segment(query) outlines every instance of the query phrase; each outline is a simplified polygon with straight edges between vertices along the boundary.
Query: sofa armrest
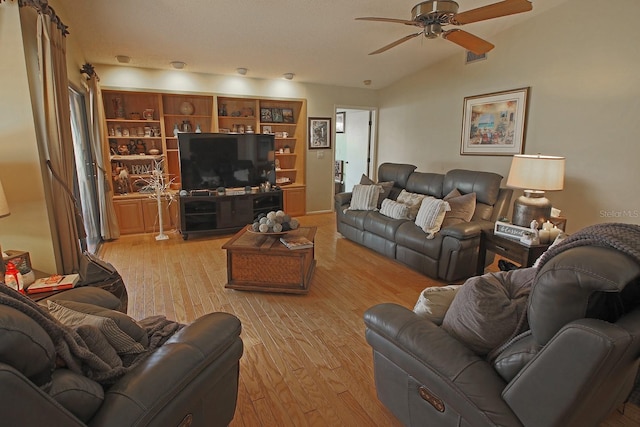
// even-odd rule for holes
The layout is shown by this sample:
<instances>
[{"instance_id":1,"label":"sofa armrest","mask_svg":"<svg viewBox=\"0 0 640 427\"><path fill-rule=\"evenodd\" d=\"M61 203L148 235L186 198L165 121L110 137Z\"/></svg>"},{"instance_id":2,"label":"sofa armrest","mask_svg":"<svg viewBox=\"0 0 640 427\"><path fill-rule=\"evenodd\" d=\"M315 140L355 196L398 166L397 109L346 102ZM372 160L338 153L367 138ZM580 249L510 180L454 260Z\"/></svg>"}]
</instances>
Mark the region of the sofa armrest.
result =
<instances>
[{"instance_id":1,"label":"sofa armrest","mask_svg":"<svg viewBox=\"0 0 640 427\"><path fill-rule=\"evenodd\" d=\"M178 332L141 363L123 377L106 392L104 403L91 421L92 426L146 425L152 423L178 426L185 416L192 416L193 426L227 425L233 417L237 396L238 364L244 348L240 339L241 322L231 314L218 312L204 315Z\"/></svg>"},{"instance_id":2,"label":"sofa armrest","mask_svg":"<svg viewBox=\"0 0 640 427\"><path fill-rule=\"evenodd\" d=\"M480 236L481 230L493 230L494 226L494 223L484 220L475 220L470 222L464 222L448 226L441 229L439 233L443 236L449 236L461 240L471 239Z\"/></svg>"},{"instance_id":3,"label":"sofa armrest","mask_svg":"<svg viewBox=\"0 0 640 427\"><path fill-rule=\"evenodd\" d=\"M503 398L512 408L525 425L548 426L575 426L594 425L603 420L620 402L624 402L633 387L637 371L637 337L617 325L595 319L581 319L568 324L559 331L535 357L516 376L504 390ZM637 322L640 317L640 312L632 314ZM530 405L533 400L536 404Z\"/></svg>"},{"instance_id":4,"label":"sofa armrest","mask_svg":"<svg viewBox=\"0 0 640 427\"><path fill-rule=\"evenodd\" d=\"M442 400L445 408L456 412L469 422L473 421L476 426L501 425L508 426L521 425L513 413L501 398L501 393L506 383L484 359L478 356L460 342L429 320L420 317L407 308L391 303L383 303L370 308L364 314L367 342L379 353L407 374L422 384L438 399ZM376 384L378 388L385 384Z\"/></svg>"},{"instance_id":5,"label":"sofa armrest","mask_svg":"<svg viewBox=\"0 0 640 427\"><path fill-rule=\"evenodd\" d=\"M343 193L339 193L335 194L334 198L335 200L336 206L342 206L346 204L349 204L352 196L352 192L341 192Z\"/></svg>"}]
</instances>

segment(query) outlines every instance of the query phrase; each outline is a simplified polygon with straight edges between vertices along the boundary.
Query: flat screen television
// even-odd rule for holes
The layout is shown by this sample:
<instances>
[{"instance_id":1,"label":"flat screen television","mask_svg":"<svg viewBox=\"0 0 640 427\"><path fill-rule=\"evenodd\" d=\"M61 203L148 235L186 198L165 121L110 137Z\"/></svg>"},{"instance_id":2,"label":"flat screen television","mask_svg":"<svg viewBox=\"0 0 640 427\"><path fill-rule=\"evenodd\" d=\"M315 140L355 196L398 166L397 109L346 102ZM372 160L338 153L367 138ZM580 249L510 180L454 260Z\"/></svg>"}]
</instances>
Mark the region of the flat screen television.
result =
<instances>
[{"instance_id":1,"label":"flat screen television","mask_svg":"<svg viewBox=\"0 0 640 427\"><path fill-rule=\"evenodd\" d=\"M273 135L255 134L195 133L178 133L178 139L182 190L214 190L220 187L230 188L250 186L254 187L266 182L275 185L275 173L274 152L275 144Z\"/></svg>"}]
</instances>

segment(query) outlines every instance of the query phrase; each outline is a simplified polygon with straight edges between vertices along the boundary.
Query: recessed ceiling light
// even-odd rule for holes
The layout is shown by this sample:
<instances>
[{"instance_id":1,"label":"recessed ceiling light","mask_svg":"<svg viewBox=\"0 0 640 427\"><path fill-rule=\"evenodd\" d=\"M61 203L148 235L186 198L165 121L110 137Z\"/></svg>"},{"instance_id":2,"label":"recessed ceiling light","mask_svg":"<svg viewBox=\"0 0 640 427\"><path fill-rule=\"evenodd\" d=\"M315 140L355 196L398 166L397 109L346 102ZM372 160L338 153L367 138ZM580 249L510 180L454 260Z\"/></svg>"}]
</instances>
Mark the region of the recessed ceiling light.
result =
<instances>
[{"instance_id":1,"label":"recessed ceiling light","mask_svg":"<svg viewBox=\"0 0 640 427\"><path fill-rule=\"evenodd\" d=\"M236 69L236 72L241 75L246 75L249 69L242 67Z\"/></svg>"},{"instance_id":2,"label":"recessed ceiling light","mask_svg":"<svg viewBox=\"0 0 640 427\"><path fill-rule=\"evenodd\" d=\"M129 56L123 55L118 55L115 57L119 63L129 63L131 59Z\"/></svg>"},{"instance_id":3,"label":"recessed ceiling light","mask_svg":"<svg viewBox=\"0 0 640 427\"><path fill-rule=\"evenodd\" d=\"M288 80L292 80L295 74L293 73L286 73L282 75L284 76L283 77Z\"/></svg>"},{"instance_id":4,"label":"recessed ceiling light","mask_svg":"<svg viewBox=\"0 0 640 427\"><path fill-rule=\"evenodd\" d=\"M175 69L183 69L187 65L185 62L179 61L173 61L169 64Z\"/></svg>"}]
</instances>

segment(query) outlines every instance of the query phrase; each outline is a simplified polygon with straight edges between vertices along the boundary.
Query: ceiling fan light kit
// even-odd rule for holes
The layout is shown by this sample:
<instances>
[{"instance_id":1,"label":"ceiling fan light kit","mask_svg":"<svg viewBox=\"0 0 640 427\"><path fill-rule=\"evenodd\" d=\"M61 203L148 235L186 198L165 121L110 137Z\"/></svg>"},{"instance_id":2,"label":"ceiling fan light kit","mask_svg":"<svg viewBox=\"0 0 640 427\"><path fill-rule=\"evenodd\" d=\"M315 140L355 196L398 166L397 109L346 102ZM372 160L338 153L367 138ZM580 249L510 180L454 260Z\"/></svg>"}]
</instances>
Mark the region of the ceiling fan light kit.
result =
<instances>
[{"instance_id":1,"label":"ceiling fan light kit","mask_svg":"<svg viewBox=\"0 0 640 427\"><path fill-rule=\"evenodd\" d=\"M444 30L443 26L452 25L459 26L467 24L525 12L532 10L532 3L527 0L507 0L459 13L458 14L459 4L452 0L428 0L415 5L411 11L411 20L391 18L368 17L356 18L356 20L397 23L419 27L421 31L406 36L370 53L372 55L381 53L409 40L422 35L429 39L433 39L439 37L452 42L478 55L482 55L496 47L491 43L463 30L458 29Z\"/></svg>"}]
</instances>

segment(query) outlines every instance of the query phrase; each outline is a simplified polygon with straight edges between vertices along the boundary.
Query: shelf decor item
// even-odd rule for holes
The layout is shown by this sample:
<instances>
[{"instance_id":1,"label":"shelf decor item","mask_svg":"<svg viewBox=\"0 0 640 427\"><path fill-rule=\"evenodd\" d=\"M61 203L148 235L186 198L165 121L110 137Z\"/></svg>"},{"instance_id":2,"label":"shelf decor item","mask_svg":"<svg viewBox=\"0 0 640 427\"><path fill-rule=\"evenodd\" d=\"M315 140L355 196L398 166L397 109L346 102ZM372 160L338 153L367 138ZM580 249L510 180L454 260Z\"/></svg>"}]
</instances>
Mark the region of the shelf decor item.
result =
<instances>
[{"instance_id":1,"label":"shelf decor item","mask_svg":"<svg viewBox=\"0 0 640 427\"><path fill-rule=\"evenodd\" d=\"M309 119L309 149L331 149L331 133L332 129L331 124L331 118L310 117Z\"/></svg>"},{"instance_id":2,"label":"shelf decor item","mask_svg":"<svg viewBox=\"0 0 640 427\"><path fill-rule=\"evenodd\" d=\"M529 87L468 97L464 97L463 119L461 145L461 155L511 155L523 153L524 131L526 124L526 117L528 94Z\"/></svg>"},{"instance_id":3,"label":"shelf decor item","mask_svg":"<svg viewBox=\"0 0 640 427\"><path fill-rule=\"evenodd\" d=\"M184 115L190 115L194 114L195 110L194 105L187 101L185 101L181 103L180 108L180 113Z\"/></svg>"}]
</instances>

